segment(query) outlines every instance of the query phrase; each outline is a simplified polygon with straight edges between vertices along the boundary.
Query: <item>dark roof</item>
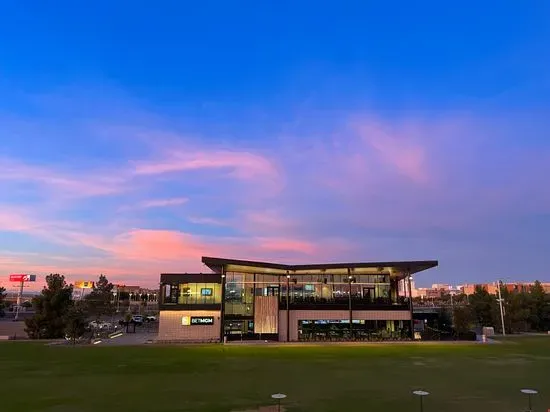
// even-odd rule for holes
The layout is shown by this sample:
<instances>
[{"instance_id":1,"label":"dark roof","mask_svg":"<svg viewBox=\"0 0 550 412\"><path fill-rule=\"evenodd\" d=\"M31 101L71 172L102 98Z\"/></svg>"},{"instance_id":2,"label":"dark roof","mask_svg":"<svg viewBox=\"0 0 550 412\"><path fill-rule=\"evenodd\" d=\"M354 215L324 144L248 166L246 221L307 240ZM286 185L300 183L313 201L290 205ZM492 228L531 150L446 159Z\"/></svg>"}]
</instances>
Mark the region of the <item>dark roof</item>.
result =
<instances>
[{"instance_id":1,"label":"dark roof","mask_svg":"<svg viewBox=\"0 0 550 412\"><path fill-rule=\"evenodd\" d=\"M220 258L203 256L202 261L205 265L214 270L219 267L228 265L245 266L288 271L297 271L318 270L327 269L325 270L348 268L379 268L390 267L394 269L405 270L412 274L438 266L438 260L410 261L376 262L335 263L290 265L284 264L265 262Z\"/></svg>"},{"instance_id":2,"label":"dark roof","mask_svg":"<svg viewBox=\"0 0 550 412\"><path fill-rule=\"evenodd\" d=\"M166 282L179 282L186 283L190 282L203 283L217 282L221 281L221 275L216 273L162 273L160 276L161 283Z\"/></svg>"}]
</instances>

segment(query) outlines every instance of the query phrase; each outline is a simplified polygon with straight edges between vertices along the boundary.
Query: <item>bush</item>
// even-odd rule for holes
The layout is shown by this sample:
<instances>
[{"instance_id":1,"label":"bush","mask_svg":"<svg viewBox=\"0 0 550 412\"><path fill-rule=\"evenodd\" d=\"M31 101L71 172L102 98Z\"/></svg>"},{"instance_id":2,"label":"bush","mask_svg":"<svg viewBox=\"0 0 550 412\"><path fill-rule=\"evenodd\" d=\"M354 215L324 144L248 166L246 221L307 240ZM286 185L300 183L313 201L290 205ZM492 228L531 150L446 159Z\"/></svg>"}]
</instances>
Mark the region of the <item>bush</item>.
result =
<instances>
[{"instance_id":1,"label":"bush","mask_svg":"<svg viewBox=\"0 0 550 412\"><path fill-rule=\"evenodd\" d=\"M473 331L468 331L464 332L460 332L455 335L457 340L466 341L475 341L477 340L477 336L475 332Z\"/></svg>"}]
</instances>

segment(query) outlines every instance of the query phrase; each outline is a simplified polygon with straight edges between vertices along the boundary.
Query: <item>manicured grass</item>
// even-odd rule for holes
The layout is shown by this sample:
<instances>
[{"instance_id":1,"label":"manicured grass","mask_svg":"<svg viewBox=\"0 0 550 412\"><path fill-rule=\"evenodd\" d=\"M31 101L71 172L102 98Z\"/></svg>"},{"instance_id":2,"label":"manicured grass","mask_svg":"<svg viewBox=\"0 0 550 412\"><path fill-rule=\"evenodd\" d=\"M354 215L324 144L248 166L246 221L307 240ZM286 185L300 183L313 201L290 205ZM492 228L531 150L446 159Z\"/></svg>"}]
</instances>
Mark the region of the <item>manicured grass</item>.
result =
<instances>
[{"instance_id":1,"label":"manicured grass","mask_svg":"<svg viewBox=\"0 0 550 412\"><path fill-rule=\"evenodd\" d=\"M525 409L528 401L518 391L524 387L534 387L541 393L532 400L536 411L547 411L550 407L550 337L523 337L492 345L470 344L438 344L299 347L237 346L167 346L55 347L42 344L9 342L0 344L0 411L81 411L85 412L136 411L224 411L252 409L270 403L270 393L281 392L288 394L289 411L419 411L418 400L411 395L412 390L421 388L431 392L425 403L425 411L519 411Z\"/></svg>"}]
</instances>

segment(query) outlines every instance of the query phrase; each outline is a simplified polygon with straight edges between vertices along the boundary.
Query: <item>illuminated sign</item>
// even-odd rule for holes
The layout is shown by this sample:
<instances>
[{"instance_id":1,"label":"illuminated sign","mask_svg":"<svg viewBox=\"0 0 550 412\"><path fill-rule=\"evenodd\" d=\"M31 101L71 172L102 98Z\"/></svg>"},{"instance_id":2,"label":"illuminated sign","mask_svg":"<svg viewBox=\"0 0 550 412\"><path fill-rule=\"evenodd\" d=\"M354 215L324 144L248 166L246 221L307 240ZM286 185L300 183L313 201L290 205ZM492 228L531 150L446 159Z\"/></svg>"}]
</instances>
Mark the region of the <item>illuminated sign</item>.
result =
<instances>
[{"instance_id":1,"label":"illuminated sign","mask_svg":"<svg viewBox=\"0 0 550 412\"><path fill-rule=\"evenodd\" d=\"M191 325L213 325L214 323L214 317L191 317Z\"/></svg>"},{"instance_id":2,"label":"illuminated sign","mask_svg":"<svg viewBox=\"0 0 550 412\"><path fill-rule=\"evenodd\" d=\"M212 288L202 288L201 291L201 296L212 296L213 290Z\"/></svg>"},{"instance_id":3,"label":"illuminated sign","mask_svg":"<svg viewBox=\"0 0 550 412\"><path fill-rule=\"evenodd\" d=\"M214 323L214 317L210 317L208 316L204 317L190 316L192 317L187 316L183 316L181 320L181 322L182 326L199 325L213 325Z\"/></svg>"},{"instance_id":4,"label":"illuminated sign","mask_svg":"<svg viewBox=\"0 0 550 412\"><path fill-rule=\"evenodd\" d=\"M36 281L36 275L22 274L12 274L9 276L9 280L13 282L32 282Z\"/></svg>"},{"instance_id":5,"label":"illuminated sign","mask_svg":"<svg viewBox=\"0 0 550 412\"><path fill-rule=\"evenodd\" d=\"M92 289L94 285L94 282L90 281L83 281L79 280L74 282L74 287L78 289Z\"/></svg>"}]
</instances>

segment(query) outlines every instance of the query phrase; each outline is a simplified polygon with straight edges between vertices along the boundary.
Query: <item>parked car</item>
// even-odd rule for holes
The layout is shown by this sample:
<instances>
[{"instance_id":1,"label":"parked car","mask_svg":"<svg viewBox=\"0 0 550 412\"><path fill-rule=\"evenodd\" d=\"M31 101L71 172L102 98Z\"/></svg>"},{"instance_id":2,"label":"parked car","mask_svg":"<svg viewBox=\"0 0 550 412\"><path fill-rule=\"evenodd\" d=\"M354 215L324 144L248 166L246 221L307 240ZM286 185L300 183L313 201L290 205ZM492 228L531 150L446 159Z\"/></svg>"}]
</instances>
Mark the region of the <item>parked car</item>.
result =
<instances>
[{"instance_id":1,"label":"parked car","mask_svg":"<svg viewBox=\"0 0 550 412\"><path fill-rule=\"evenodd\" d=\"M147 317L146 315L145 321L148 322L155 322L157 321L157 317L153 315L148 315Z\"/></svg>"},{"instance_id":2,"label":"parked car","mask_svg":"<svg viewBox=\"0 0 550 412\"><path fill-rule=\"evenodd\" d=\"M92 321L89 323L89 327L92 329L96 329L107 330L112 328L113 326L111 323L103 321Z\"/></svg>"},{"instance_id":3,"label":"parked car","mask_svg":"<svg viewBox=\"0 0 550 412\"><path fill-rule=\"evenodd\" d=\"M138 325L139 325L143 324L144 320L143 316L141 315L133 315L131 321L132 322Z\"/></svg>"}]
</instances>

